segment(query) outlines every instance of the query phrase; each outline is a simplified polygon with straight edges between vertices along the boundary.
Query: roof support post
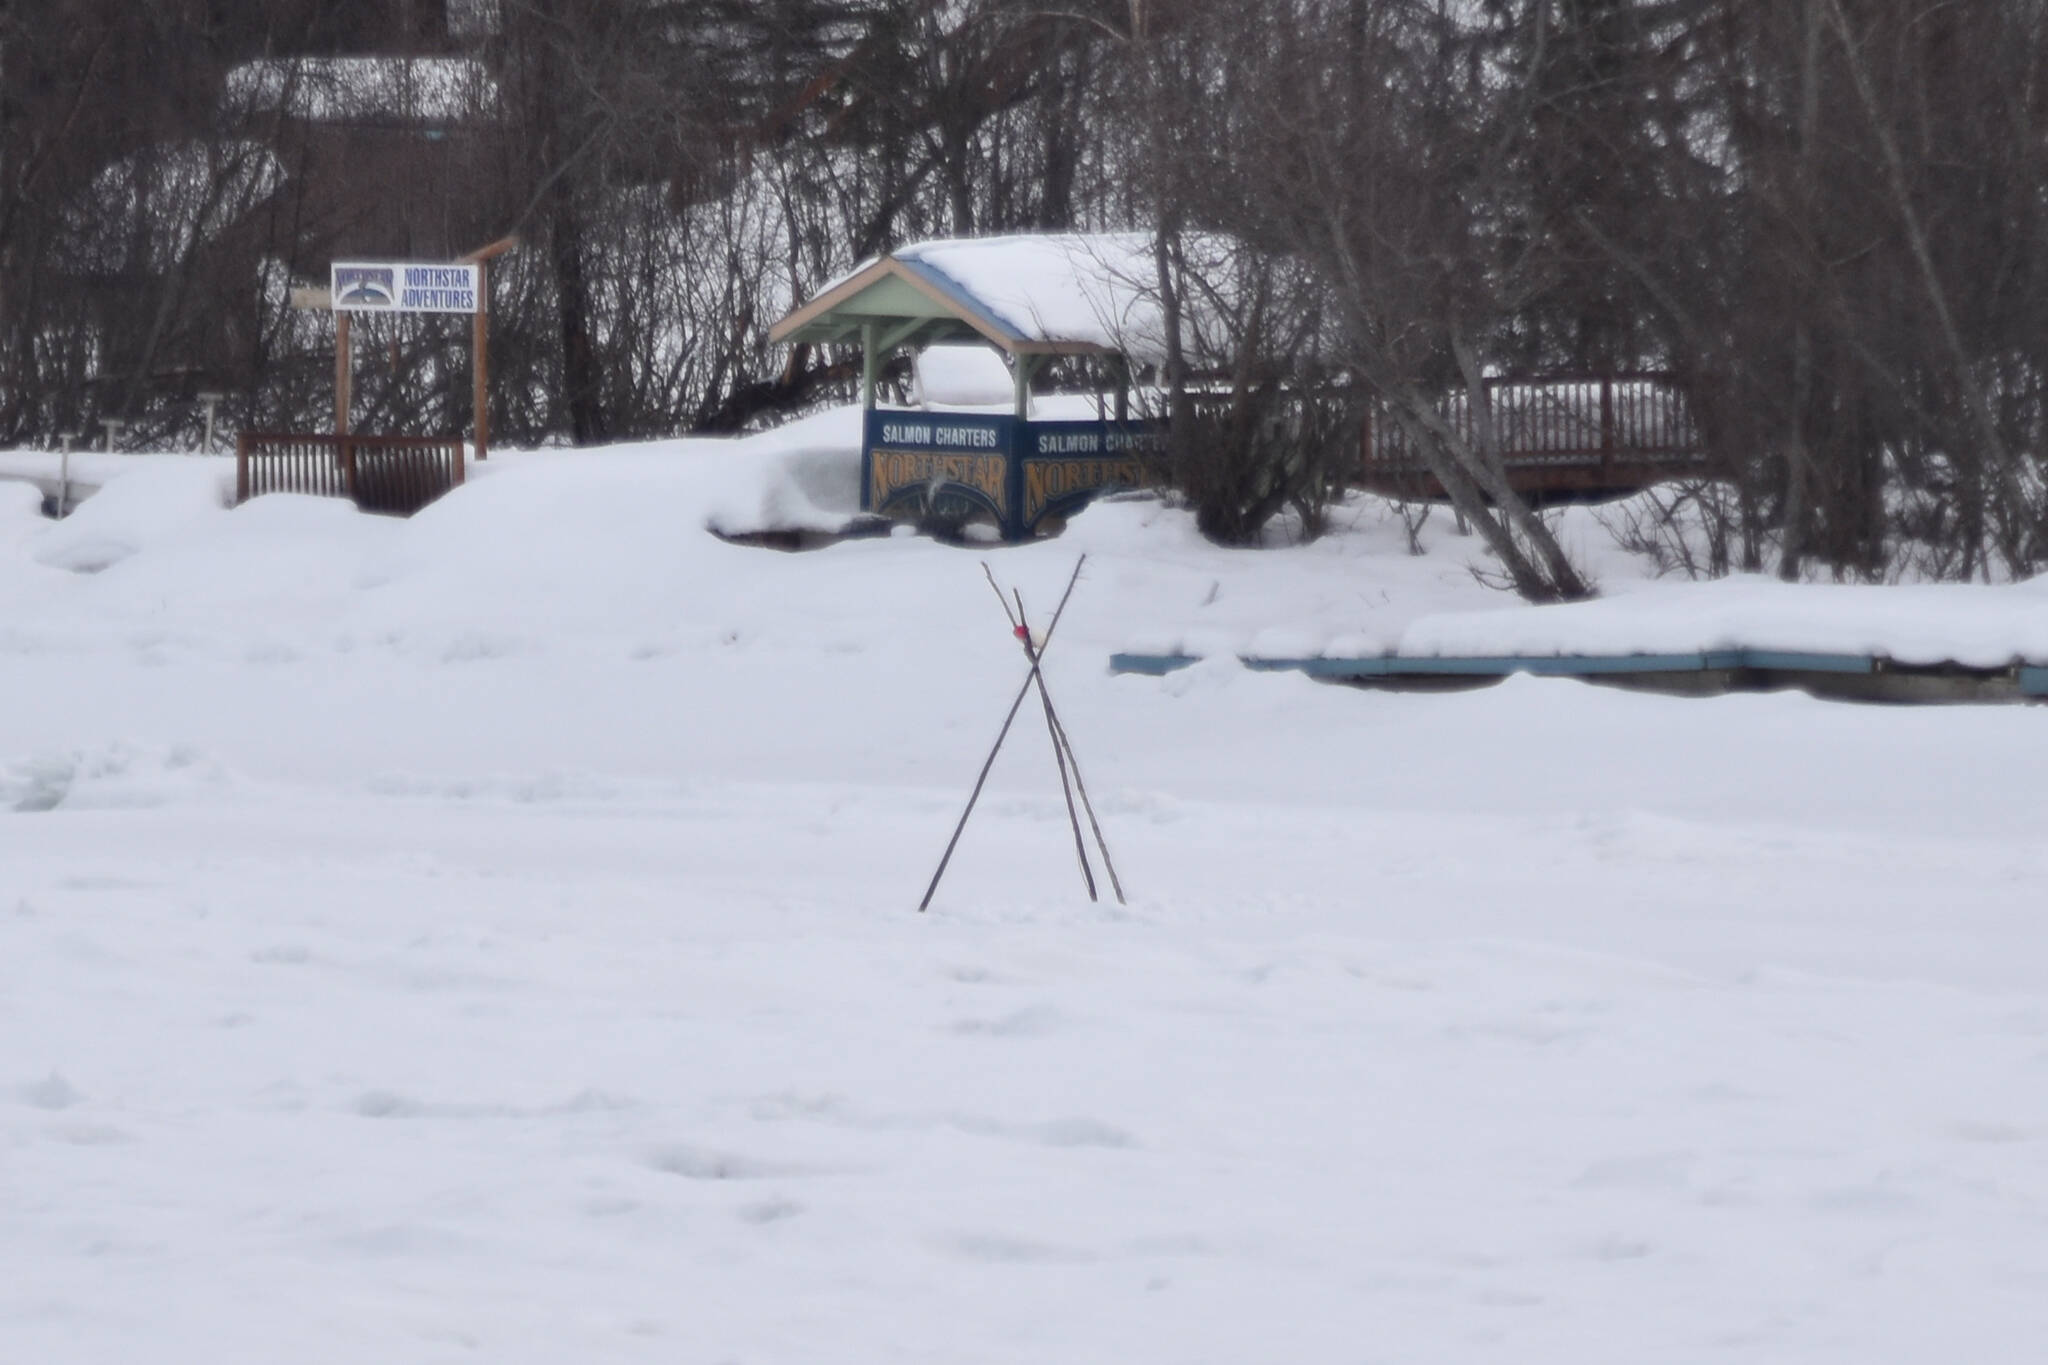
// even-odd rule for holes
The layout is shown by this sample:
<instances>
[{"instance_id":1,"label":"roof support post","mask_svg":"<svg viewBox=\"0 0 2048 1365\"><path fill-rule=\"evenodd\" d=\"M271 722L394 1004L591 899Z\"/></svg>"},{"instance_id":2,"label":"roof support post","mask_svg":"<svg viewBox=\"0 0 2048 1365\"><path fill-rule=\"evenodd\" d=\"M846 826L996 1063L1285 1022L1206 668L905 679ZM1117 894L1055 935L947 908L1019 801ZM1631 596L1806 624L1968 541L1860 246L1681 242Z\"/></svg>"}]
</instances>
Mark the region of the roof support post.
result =
<instances>
[{"instance_id":1,"label":"roof support post","mask_svg":"<svg viewBox=\"0 0 2048 1365\"><path fill-rule=\"evenodd\" d=\"M872 411L876 406L876 391L880 362L877 327L873 321L862 321L860 329L862 348L862 401L864 410Z\"/></svg>"},{"instance_id":2,"label":"roof support post","mask_svg":"<svg viewBox=\"0 0 2048 1365\"><path fill-rule=\"evenodd\" d=\"M335 397L334 434L339 437L351 434L352 370L351 312L336 311Z\"/></svg>"},{"instance_id":3,"label":"roof support post","mask_svg":"<svg viewBox=\"0 0 2048 1365\"><path fill-rule=\"evenodd\" d=\"M1028 419L1031 380L1047 359L1043 355L1020 353L1013 355L1014 404L1014 416L1020 420Z\"/></svg>"}]
</instances>

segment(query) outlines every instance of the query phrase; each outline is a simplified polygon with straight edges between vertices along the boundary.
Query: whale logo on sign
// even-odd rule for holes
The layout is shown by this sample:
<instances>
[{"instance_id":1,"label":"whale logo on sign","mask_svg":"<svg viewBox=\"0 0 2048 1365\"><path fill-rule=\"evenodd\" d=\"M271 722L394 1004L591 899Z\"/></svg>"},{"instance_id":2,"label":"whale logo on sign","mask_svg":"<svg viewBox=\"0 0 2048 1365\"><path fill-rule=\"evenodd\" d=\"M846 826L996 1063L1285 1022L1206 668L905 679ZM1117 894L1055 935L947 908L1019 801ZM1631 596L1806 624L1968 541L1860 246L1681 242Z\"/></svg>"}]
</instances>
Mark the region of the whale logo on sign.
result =
<instances>
[{"instance_id":1,"label":"whale logo on sign","mask_svg":"<svg viewBox=\"0 0 2048 1365\"><path fill-rule=\"evenodd\" d=\"M333 269L332 295L335 308L360 309L388 309L396 306L397 292L394 267L389 266L357 265L336 265Z\"/></svg>"}]
</instances>

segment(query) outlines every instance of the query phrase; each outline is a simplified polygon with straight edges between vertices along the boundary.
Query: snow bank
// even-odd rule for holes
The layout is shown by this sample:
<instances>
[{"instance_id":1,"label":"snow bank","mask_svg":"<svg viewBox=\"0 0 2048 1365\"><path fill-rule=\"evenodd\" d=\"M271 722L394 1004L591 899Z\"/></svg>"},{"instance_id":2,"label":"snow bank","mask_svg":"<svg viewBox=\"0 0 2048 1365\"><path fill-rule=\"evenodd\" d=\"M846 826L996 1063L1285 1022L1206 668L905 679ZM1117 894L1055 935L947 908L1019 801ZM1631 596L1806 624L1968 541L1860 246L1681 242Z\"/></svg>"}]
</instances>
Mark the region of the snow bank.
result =
<instances>
[{"instance_id":1,"label":"snow bank","mask_svg":"<svg viewBox=\"0 0 2048 1365\"><path fill-rule=\"evenodd\" d=\"M1991 669L2018 661L2048 661L2048 584L2038 580L2003 586L1959 585L1863 586L1784 583L1754 576L1713 582L1662 584L1591 602L1533 609L1524 607L1432 615L1411 625L1399 639L1399 653L1422 656L1673 654L1740 648L1882 656L1916 666L1948 662Z\"/></svg>"},{"instance_id":2,"label":"snow bank","mask_svg":"<svg viewBox=\"0 0 2048 1365\"><path fill-rule=\"evenodd\" d=\"M107 570L93 588L100 601L142 617L162 610L167 599L176 601L187 618L282 625L342 608L389 577L389 564L402 541L404 524L397 519L365 514L343 499L294 494L268 494L230 511L218 511L184 522Z\"/></svg>"},{"instance_id":3,"label":"snow bank","mask_svg":"<svg viewBox=\"0 0 2048 1365\"><path fill-rule=\"evenodd\" d=\"M153 546L166 549L152 573L222 607L247 596L208 588L236 558L262 557L275 601L339 584L386 582L402 563L443 575L524 585L521 611L551 600L565 619L647 607L680 610L673 588L683 566L722 552L702 531L732 536L779 531L840 532L858 517L861 410L845 406L745 438L660 441L588 451L499 451L474 479L401 528L329 500L264 498L229 516L230 464L176 456L74 456L82 474L109 480L64 523L35 518L33 489L12 484L0 520L43 566L95 573ZM1883 656L1905 663L2001 667L2016 660L2048 662L2048 584L1862 586L1794 584L1750 576L1703 583L1644 581L1645 566L1614 548L1588 508L1568 509L1559 534L1610 593L1594 602L1532 609L1478 588L1469 575L1481 548L1436 518L1417 533L1426 555L1411 556L1399 516L1379 498L1357 495L1332 512L1333 534L1309 545L1249 552L1219 550L1200 539L1186 514L1142 495L1101 500L1073 521L1054 552L1148 566L1174 566L1207 589L1195 602L1156 597L1132 603L1102 652L1282 657L1678 654L1741 648ZM1002 362L984 347L938 361L949 381ZM1041 415L1093 416L1093 397L1052 394L1036 402ZM54 454L0 454L0 467L43 475ZM510 599L501 591L476 604L483 617L500 617Z\"/></svg>"},{"instance_id":4,"label":"snow bank","mask_svg":"<svg viewBox=\"0 0 2048 1365\"><path fill-rule=\"evenodd\" d=\"M178 802L200 792L223 790L229 780L220 768L189 748L150 750L117 743L94 749L42 754L0 766L0 812L27 813L145 808Z\"/></svg>"},{"instance_id":5,"label":"snow bank","mask_svg":"<svg viewBox=\"0 0 2048 1365\"><path fill-rule=\"evenodd\" d=\"M522 476L541 467L574 472L550 475L559 496L573 498L594 516L607 507L619 515L637 516L644 511L666 518L671 530L706 529L727 536L769 531L838 531L859 514L859 470L862 415L858 406L828 410L761 433L739 438L688 438L618 445L596 450L494 451L484 477L441 501L458 507L478 495L474 489L501 476ZM579 479L588 486L576 492Z\"/></svg>"},{"instance_id":6,"label":"snow bank","mask_svg":"<svg viewBox=\"0 0 2048 1365\"><path fill-rule=\"evenodd\" d=\"M44 524L41 512L43 497L36 485L24 482L0 481L0 545L15 545L26 539L30 531L40 531Z\"/></svg>"},{"instance_id":7,"label":"snow bank","mask_svg":"<svg viewBox=\"0 0 2048 1365\"><path fill-rule=\"evenodd\" d=\"M1115 648L1137 654L1242 655L1270 658L1406 656L1475 657L1696 653L1735 649L1883 656L1904 664L2002 668L2014 662L2048 662L2048 578L2007 585L1940 584L1890 585L1789 584L1753 575L1699 582L1646 579L1647 565L1615 548L1589 508L1566 508L1558 532L1577 562L1590 567L1606 596L1587 602L1532 608L1501 592L1479 589L1471 571L1489 567L1477 543L1432 520L1418 533L1425 555L1409 556L1398 515L1377 498L1356 496L1333 512L1334 534L1310 546L1249 554L1295 585L1293 592L1260 593L1256 611L1173 612L1131 623ZM1191 527L1163 509L1143 510L1113 500L1082 516L1064 538L1109 548L1144 535L1152 555L1168 551L1161 521L1174 526L1173 554L1202 554ZM1245 585L1264 576L1249 564L1233 577ZM1348 582L1329 573L1341 565L1357 577Z\"/></svg>"},{"instance_id":8,"label":"snow bank","mask_svg":"<svg viewBox=\"0 0 2048 1365\"><path fill-rule=\"evenodd\" d=\"M41 538L34 556L42 564L83 572L97 572L150 546L193 533L224 515L232 494L233 466L220 461L174 457L118 457L127 462L102 487Z\"/></svg>"}]
</instances>

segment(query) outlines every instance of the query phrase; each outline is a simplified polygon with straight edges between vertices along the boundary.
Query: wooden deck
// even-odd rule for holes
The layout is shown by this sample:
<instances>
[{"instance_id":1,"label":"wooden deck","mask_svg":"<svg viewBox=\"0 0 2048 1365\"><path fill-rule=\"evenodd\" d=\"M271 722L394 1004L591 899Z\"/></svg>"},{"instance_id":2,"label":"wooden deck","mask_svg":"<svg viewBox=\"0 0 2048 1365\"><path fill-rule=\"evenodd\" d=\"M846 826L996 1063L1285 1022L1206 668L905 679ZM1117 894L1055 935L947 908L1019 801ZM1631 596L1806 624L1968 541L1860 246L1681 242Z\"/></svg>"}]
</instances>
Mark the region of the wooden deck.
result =
<instances>
[{"instance_id":1,"label":"wooden deck","mask_svg":"<svg viewBox=\"0 0 2048 1365\"><path fill-rule=\"evenodd\" d=\"M243 432L238 437L236 503L264 494L284 492L348 498L364 511L409 516L465 480L464 442L456 438L422 438L381 436Z\"/></svg>"},{"instance_id":2,"label":"wooden deck","mask_svg":"<svg viewBox=\"0 0 2048 1365\"><path fill-rule=\"evenodd\" d=\"M1609 375L1554 375L1489 379L1482 386L1501 442L1509 484L1518 492L1537 497L1592 497L1630 492L1670 479L1702 476L1711 471L1703 443L1676 377L1659 372ZM1399 426L1382 412L1369 412L1363 431L1360 487L1405 499L1442 499L1446 493ZM1473 406L1467 394L1448 395L1442 409L1453 428L1468 440L1474 437Z\"/></svg>"}]
</instances>

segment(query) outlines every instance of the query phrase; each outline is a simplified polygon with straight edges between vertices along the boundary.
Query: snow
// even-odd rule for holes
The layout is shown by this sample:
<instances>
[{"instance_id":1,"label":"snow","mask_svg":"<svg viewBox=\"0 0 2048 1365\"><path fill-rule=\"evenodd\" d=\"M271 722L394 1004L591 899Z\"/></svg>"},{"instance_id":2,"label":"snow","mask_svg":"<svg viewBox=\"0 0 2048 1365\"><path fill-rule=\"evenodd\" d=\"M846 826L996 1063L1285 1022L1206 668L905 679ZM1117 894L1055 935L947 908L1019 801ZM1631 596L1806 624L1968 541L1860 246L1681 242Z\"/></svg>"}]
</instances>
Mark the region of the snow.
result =
<instances>
[{"instance_id":1,"label":"snow","mask_svg":"<svg viewBox=\"0 0 2048 1365\"><path fill-rule=\"evenodd\" d=\"M0 451L0 481L57 481L64 466L62 453L56 451L18 450ZM102 452L72 451L68 462L69 476L74 483L94 488L122 472L135 470L140 467L131 456ZM160 460L162 456L151 456L151 461Z\"/></svg>"},{"instance_id":2,"label":"snow","mask_svg":"<svg viewBox=\"0 0 2048 1365\"><path fill-rule=\"evenodd\" d=\"M460 38L475 38L493 36L502 30L502 14L499 0L447 0L447 23L450 36Z\"/></svg>"},{"instance_id":3,"label":"snow","mask_svg":"<svg viewBox=\"0 0 2048 1365\"><path fill-rule=\"evenodd\" d=\"M1711 583L1663 585L1657 590L1540 611L1478 612L1436 615L1415 623L1402 637L1401 652L1432 655L1507 654L1667 653L1744 648L1886 656L1906 664L1958 663L1974 667L1999 668L2017 660L2048 661L2048 584L1883 586L1792 584L1752 577Z\"/></svg>"},{"instance_id":4,"label":"snow","mask_svg":"<svg viewBox=\"0 0 2048 1365\"><path fill-rule=\"evenodd\" d=\"M1027 234L928 240L900 247L890 255L933 283L966 300L1010 334L1003 344L1079 344L1118 352L1142 365L1156 365L1164 359L1164 322L1159 300L1154 237L1141 232ZM1181 242L1182 265L1205 285L1182 300L1183 322L1191 333L1187 343L1202 351L1206 335L1228 326L1219 306L1240 294L1244 247L1233 240L1216 234L1188 234ZM822 298L876 267L883 258L874 256L817 288L812 298Z\"/></svg>"},{"instance_id":5,"label":"snow","mask_svg":"<svg viewBox=\"0 0 2048 1365\"><path fill-rule=\"evenodd\" d=\"M1536 607L1515 604L1504 594L1469 591L1472 570L1489 568L1475 544L1432 521L1418 535L1429 554L1404 557L1405 538L1396 514L1377 498L1356 495L1331 513L1338 534L1280 557L1261 551L1241 575L1234 601L1205 601L1198 611L1158 612L1127 626L1112 648L1136 654L1274 658L1469 657L1682 654L1741 649L1882 656L1903 664L2002 668L2015 662L2048 663L2048 579L1996 585L1922 583L1884 586L1808 582L1792 584L1750 574L1700 582L1654 578L1613 544L1601 520L1613 512L1588 506L1560 509L1556 529L1576 563L1588 567L1603 596L1581 603ZM1152 506L1113 501L1098 508L1077 532L1098 545L1141 533L1164 515ZM1203 546L1190 528L1180 528L1171 552L1201 556Z\"/></svg>"},{"instance_id":6,"label":"snow","mask_svg":"<svg viewBox=\"0 0 2048 1365\"><path fill-rule=\"evenodd\" d=\"M1018 335L1037 341L1080 341L1144 354L1146 340L1160 330L1151 237L1141 233L1095 234L1043 234L938 240L909 245L893 253L898 259L920 263L955 281L966 293L986 304Z\"/></svg>"},{"instance_id":7,"label":"snow","mask_svg":"<svg viewBox=\"0 0 2048 1365\"><path fill-rule=\"evenodd\" d=\"M223 82L222 111L239 116L275 111L308 121L345 122L388 120L447 123L486 113L498 104L497 84L483 64L468 58L430 57L299 57L249 61L231 69Z\"/></svg>"},{"instance_id":8,"label":"snow","mask_svg":"<svg viewBox=\"0 0 2048 1365\"><path fill-rule=\"evenodd\" d=\"M59 568L96 572L150 545L177 538L225 516L233 491L234 465L219 459L102 457L95 462L73 454L73 478L85 473L109 480L95 494L84 499L70 515L47 530L32 552L37 562Z\"/></svg>"},{"instance_id":9,"label":"snow","mask_svg":"<svg viewBox=\"0 0 2048 1365\"><path fill-rule=\"evenodd\" d=\"M999 352L990 346L975 344L938 344L925 347L915 355L913 363L914 402L928 408L1009 405L1014 402L1014 378Z\"/></svg>"},{"instance_id":10,"label":"snow","mask_svg":"<svg viewBox=\"0 0 2048 1365\"><path fill-rule=\"evenodd\" d=\"M974 299L1021 340L1033 342L1082 342L1120 351L1143 364L1160 359L1163 333L1151 236L1144 232L1029 234L933 240L909 244L890 254L944 277L961 293ZM1223 239L1196 234L1184 246L1200 268L1215 270L1230 256L1230 244ZM817 289L813 297L825 295L872 267L881 258L871 258Z\"/></svg>"},{"instance_id":11,"label":"snow","mask_svg":"<svg viewBox=\"0 0 2048 1365\"><path fill-rule=\"evenodd\" d=\"M1553 613L1509 606L1472 580L1477 544L1433 519L1418 558L1391 513L1359 501L1311 546L1224 552L1153 500L1103 501L1045 544L972 550L889 536L795 556L723 543L705 530L851 515L844 411L742 442L672 442L600 452L496 453L475 481L406 522L292 496L223 509L184 460L134 458L63 525L0 483L0 1359L83 1361L1634 1361L2017 1362L2048 1329L2048 940L2039 933L2048 738L2033 707L1866 708L1777 695L1682 701L1527 678L1456 696L1362 693L1214 661L1159 680L1108 676L1104 660L1132 637L1415 637L1469 618L1472 643L1690 630L1697 639L1802 619L1891 644L1955 618L1933 649L2025 644L2041 588L1904 591L1649 584L1581 538L1610 599ZM1024 668L980 561L1043 619L1082 550L1089 560L1045 668L1133 903L1086 902L1038 714L1024 711L928 916L913 910Z\"/></svg>"},{"instance_id":12,"label":"snow","mask_svg":"<svg viewBox=\"0 0 2048 1365\"><path fill-rule=\"evenodd\" d=\"M64 268L91 274L168 273L201 243L213 240L242 220L283 184L286 175L280 159L264 143L243 139L163 141L108 163L93 178L89 187L64 206L57 258Z\"/></svg>"}]
</instances>

